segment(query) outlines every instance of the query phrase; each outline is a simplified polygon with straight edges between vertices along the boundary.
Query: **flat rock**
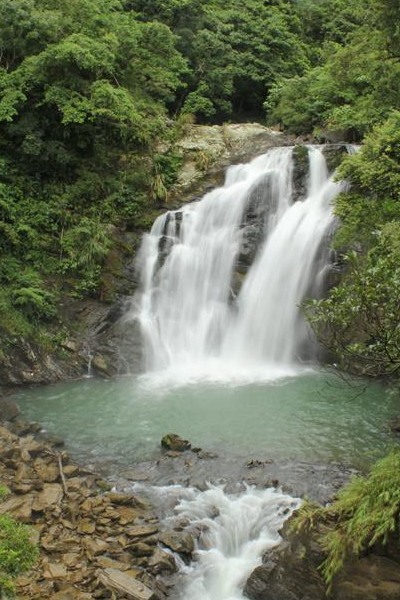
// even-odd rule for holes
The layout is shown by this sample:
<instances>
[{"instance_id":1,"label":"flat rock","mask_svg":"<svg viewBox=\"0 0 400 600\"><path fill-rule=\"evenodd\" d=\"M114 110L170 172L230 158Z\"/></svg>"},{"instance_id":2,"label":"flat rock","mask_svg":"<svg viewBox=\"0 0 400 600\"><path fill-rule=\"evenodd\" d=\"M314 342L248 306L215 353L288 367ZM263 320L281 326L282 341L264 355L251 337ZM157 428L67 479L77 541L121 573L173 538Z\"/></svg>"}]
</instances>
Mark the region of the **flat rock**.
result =
<instances>
[{"instance_id":1,"label":"flat rock","mask_svg":"<svg viewBox=\"0 0 400 600\"><path fill-rule=\"evenodd\" d=\"M71 585L68 589L60 591L51 596L53 600L92 600L93 597L92 594L82 592Z\"/></svg>"},{"instance_id":2,"label":"flat rock","mask_svg":"<svg viewBox=\"0 0 400 600\"><path fill-rule=\"evenodd\" d=\"M77 530L81 533L91 534L95 532L96 528L95 522L89 519L84 518L86 519L81 519L79 523L78 522Z\"/></svg>"},{"instance_id":3,"label":"flat rock","mask_svg":"<svg viewBox=\"0 0 400 600\"><path fill-rule=\"evenodd\" d=\"M46 509L53 508L60 503L62 499L64 494L62 486L58 484L45 484L43 490L38 493L33 503L32 508L34 511L41 512L45 511Z\"/></svg>"},{"instance_id":4,"label":"flat rock","mask_svg":"<svg viewBox=\"0 0 400 600\"><path fill-rule=\"evenodd\" d=\"M16 435L9 431L6 427L2 426L0 426L0 439L10 442L16 441L18 439Z\"/></svg>"},{"instance_id":5,"label":"flat rock","mask_svg":"<svg viewBox=\"0 0 400 600\"><path fill-rule=\"evenodd\" d=\"M44 578L53 580L58 579L64 580L67 574L67 569L65 565L61 563L48 563L45 567L43 573Z\"/></svg>"},{"instance_id":6,"label":"flat rock","mask_svg":"<svg viewBox=\"0 0 400 600\"><path fill-rule=\"evenodd\" d=\"M138 517L142 514L142 511L136 508L127 506L117 506L116 509L117 517L121 525L127 525L131 523Z\"/></svg>"},{"instance_id":7,"label":"flat rock","mask_svg":"<svg viewBox=\"0 0 400 600\"><path fill-rule=\"evenodd\" d=\"M154 547L150 545L143 542L138 542L130 547L130 552L131 550L132 555L139 557L150 556L153 554Z\"/></svg>"},{"instance_id":8,"label":"flat rock","mask_svg":"<svg viewBox=\"0 0 400 600\"><path fill-rule=\"evenodd\" d=\"M14 518L21 522L28 523L31 521L32 510L32 506L34 501L34 497L32 494L28 494L21 497L12 497L10 498L0 505L0 514L8 513Z\"/></svg>"},{"instance_id":9,"label":"flat rock","mask_svg":"<svg viewBox=\"0 0 400 600\"><path fill-rule=\"evenodd\" d=\"M132 600L155 600L156 597L152 590L133 577L121 571L114 569L104 569L98 573L98 579L106 588L121 594Z\"/></svg>"},{"instance_id":10,"label":"flat rock","mask_svg":"<svg viewBox=\"0 0 400 600\"><path fill-rule=\"evenodd\" d=\"M117 492L108 492L105 497L112 503L117 505L130 506L134 505L135 503L135 499L134 495L125 493Z\"/></svg>"},{"instance_id":11,"label":"flat rock","mask_svg":"<svg viewBox=\"0 0 400 600\"><path fill-rule=\"evenodd\" d=\"M139 525L127 528L125 532L128 537L133 538L138 538L150 536L156 534L158 531L158 525L152 525L142 524L144 525Z\"/></svg>"},{"instance_id":12,"label":"flat rock","mask_svg":"<svg viewBox=\"0 0 400 600\"><path fill-rule=\"evenodd\" d=\"M90 558L102 554L107 551L108 543L103 540L99 538L86 536L81 543L86 550Z\"/></svg>"}]
</instances>

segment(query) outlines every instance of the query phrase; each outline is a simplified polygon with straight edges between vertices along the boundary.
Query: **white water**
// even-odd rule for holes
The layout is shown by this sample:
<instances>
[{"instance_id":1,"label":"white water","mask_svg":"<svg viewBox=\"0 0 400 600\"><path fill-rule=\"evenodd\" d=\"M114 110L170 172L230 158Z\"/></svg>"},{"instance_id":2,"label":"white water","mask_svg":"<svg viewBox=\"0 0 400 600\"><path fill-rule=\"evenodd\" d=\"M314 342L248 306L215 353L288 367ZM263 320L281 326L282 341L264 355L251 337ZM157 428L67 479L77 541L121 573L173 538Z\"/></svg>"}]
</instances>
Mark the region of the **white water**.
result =
<instances>
[{"instance_id":1,"label":"white water","mask_svg":"<svg viewBox=\"0 0 400 600\"><path fill-rule=\"evenodd\" d=\"M157 219L149 235L145 236L139 259L142 278L142 291L128 318L138 318L142 329L146 356L146 369L154 382L160 372L163 383L168 379L170 384L202 379L233 382L278 378L299 371L298 353L309 343L307 330L298 307L309 290L315 290L325 266L321 257L321 244L332 223L331 202L342 186L329 180L322 152L316 148L309 148L310 171L307 197L304 201L292 202L292 148L276 148L246 164L229 168L224 186L209 193L201 201L184 206L181 210L169 212ZM232 302L232 280L242 235L242 221L252 193L259 193L259 188L268 207L264 225L265 239L245 279L238 297Z\"/></svg>"},{"instance_id":2,"label":"white water","mask_svg":"<svg viewBox=\"0 0 400 600\"><path fill-rule=\"evenodd\" d=\"M221 487L212 486L202 493L192 488L186 489L176 486L172 488L153 488L154 492L162 497L163 505L176 495L181 498L175 510L178 520L187 523L186 529L198 535L194 560L189 567L182 566L183 580L173 596L178 600L240 600L244 598L241 591L252 570L260 563L263 552L278 544L280 540L278 532L284 521L298 505L300 501L273 489L258 490L254 488L248 488L244 493L227 495ZM174 526L176 517L171 519Z\"/></svg>"}]
</instances>

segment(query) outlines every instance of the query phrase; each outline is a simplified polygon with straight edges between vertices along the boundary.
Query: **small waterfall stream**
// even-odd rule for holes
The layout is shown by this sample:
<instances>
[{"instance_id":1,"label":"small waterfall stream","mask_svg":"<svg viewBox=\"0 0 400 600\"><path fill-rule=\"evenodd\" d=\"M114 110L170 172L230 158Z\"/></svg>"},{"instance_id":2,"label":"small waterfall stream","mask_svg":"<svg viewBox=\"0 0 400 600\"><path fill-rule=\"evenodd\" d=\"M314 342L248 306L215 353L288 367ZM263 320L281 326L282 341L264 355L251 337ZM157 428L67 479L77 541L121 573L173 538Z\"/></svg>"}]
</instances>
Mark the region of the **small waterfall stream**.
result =
<instances>
[{"instance_id":1,"label":"small waterfall stream","mask_svg":"<svg viewBox=\"0 0 400 600\"><path fill-rule=\"evenodd\" d=\"M128 318L138 318L143 333L147 371L171 371L176 379L182 376L216 379L256 378L256 372L266 379L290 373L299 363L299 355L309 343L307 329L298 306L309 290L314 289L325 267L321 258L321 246L333 220L331 209L332 200L343 187L329 178L322 150L309 146L309 172L307 197L302 201L293 201L293 148L274 148L246 165L233 166L228 169L224 186L209 193L199 202L191 203L176 211L170 211L157 219L150 233L144 239L139 259L143 288ZM240 291L234 289L238 278L237 263L249 228L251 234L259 236L257 253L245 276L238 274L244 281ZM257 203L253 232L246 221L255 199Z\"/></svg>"},{"instance_id":2,"label":"small waterfall stream","mask_svg":"<svg viewBox=\"0 0 400 600\"><path fill-rule=\"evenodd\" d=\"M184 522L188 530L194 532L198 538L194 555L195 559L189 566L181 565L181 579L173 595L174 600L244 600L242 590L250 573L261 561L262 554L279 543L280 537L278 532L287 518L299 505L299 500L272 488L261 490L251 487L240 493L227 495L221 487L211 485L204 491L176 486L171 491L167 488L152 488L153 499L174 495L179 500L173 515L167 521L171 525Z\"/></svg>"}]
</instances>

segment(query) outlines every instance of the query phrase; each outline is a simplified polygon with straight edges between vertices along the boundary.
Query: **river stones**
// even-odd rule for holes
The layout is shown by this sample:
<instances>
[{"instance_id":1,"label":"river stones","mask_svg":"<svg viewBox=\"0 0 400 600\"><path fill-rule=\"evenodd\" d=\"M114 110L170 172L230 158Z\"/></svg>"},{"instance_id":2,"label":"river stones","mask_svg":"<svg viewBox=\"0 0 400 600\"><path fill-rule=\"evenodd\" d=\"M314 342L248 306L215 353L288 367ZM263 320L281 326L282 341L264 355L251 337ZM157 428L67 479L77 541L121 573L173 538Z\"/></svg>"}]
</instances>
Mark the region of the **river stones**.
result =
<instances>
[{"instance_id":1,"label":"river stones","mask_svg":"<svg viewBox=\"0 0 400 600\"><path fill-rule=\"evenodd\" d=\"M46 599L72 600L121 598L152 599L157 588L157 600L163 597L157 577L174 573L177 568L173 556L159 548L160 526L148 501L132 493L104 491L104 482L94 474L72 464L66 452L60 452L52 446L30 435L21 437L0 426L0 482L11 491L0 503L0 514L7 513L17 519L33 526L32 537L38 543L40 554L39 560L33 571L20 577L15 581L19 600Z\"/></svg>"}]
</instances>

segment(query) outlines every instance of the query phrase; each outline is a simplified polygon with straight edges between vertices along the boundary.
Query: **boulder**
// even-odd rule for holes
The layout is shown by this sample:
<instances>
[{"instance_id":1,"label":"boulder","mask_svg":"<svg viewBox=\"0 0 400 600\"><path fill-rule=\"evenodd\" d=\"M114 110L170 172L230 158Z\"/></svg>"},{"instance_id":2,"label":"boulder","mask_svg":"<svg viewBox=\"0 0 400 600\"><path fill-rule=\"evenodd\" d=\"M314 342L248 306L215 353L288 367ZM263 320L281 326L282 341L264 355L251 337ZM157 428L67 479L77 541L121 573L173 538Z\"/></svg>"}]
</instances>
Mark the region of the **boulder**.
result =
<instances>
[{"instance_id":1,"label":"boulder","mask_svg":"<svg viewBox=\"0 0 400 600\"><path fill-rule=\"evenodd\" d=\"M191 443L187 440L184 439L178 435L173 433L171 433L164 436L161 441L161 446L165 449L176 452L182 452L191 449Z\"/></svg>"},{"instance_id":2,"label":"boulder","mask_svg":"<svg viewBox=\"0 0 400 600\"><path fill-rule=\"evenodd\" d=\"M53 483L57 481L60 476L59 468L57 464L53 462L47 463L42 459L38 458L34 464L34 468L39 478L44 482L49 483Z\"/></svg>"},{"instance_id":3,"label":"boulder","mask_svg":"<svg viewBox=\"0 0 400 600\"><path fill-rule=\"evenodd\" d=\"M299 542L293 552L288 543L283 543L277 547L270 550L263 556L263 563L252 572L246 583L243 594L252 600L300 600L325 600L325 585L317 569L317 565L307 557L306 548Z\"/></svg>"},{"instance_id":4,"label":"boulder","mask_svg":"<svg viewBox=\"0 0 400 600\"><path fill-rule=\"evenodd\" d=\"M326 600L327 594L326 587L320 572L320 566L326 556L313 533L304 532L296 533L290 531L290 518L281 531L283 542L266 552L263 557L263 563L252 572L244 587L244 595L253 600ZM400 596L400 557L397 534L393 534L384 547L373 547L366 556L347 560L346 567L336 578L329 599L334 600L398 600Z\"/></svg>"},{"instance_id":5,"label":"boulder","mask_svg":"<svg viewBox=\"0 0 400 600\"><path fill-rule=\"evenodd\" d=\"M400 597L400 567L399 563L386 557L378 556L372 554L349 564L345 572L338 579L334 587L333 596L333 600L398 600Z\"/></svg>"},{"instance_id":6,"label":"boulder","mask_svg":"<svg viewBox=\"0 0 400 600\"><path fill-rule=\"evenodd\" d=\"M191 555L194 550L194 542L193 538L190 534L182 532L170 531L164 531L159 536L159 540L163 545L180 554Z\"/></svg>"},{"instance_id":7,"label":"boulder","mask_svg":"<svg viewBox=\"0 0 400 600\"><path fill-rule=\"evenodd\" d=\"M156 549L149 561L149 570L153 575L166 574L171 574L177 572L177 566L173 555L165 551L160 548L156 548Z\"/></svg>"},{"instance_id":8,"label":"boulder","mask_svg":"<svg viewBox=\"0 0 400 600\"><path fill-rule=\"evenodd\" d=\"M16 403L6 398L1 397L0 400L0 422L9 422L14 420L20 415L20 410Z\"/></svg>"},{"instance_id":9,"label":"boulder","mask_svg":"<svg viewBox=\"0 0 400 600\"><path fill-rule=\"evenodd\" d=\"M328 170L332 173L340 164L344 156L348 154L348 145L344 143L333 143L325 145L323 149L323 153L327 163Z\"/></svg>"}]
</instances>

